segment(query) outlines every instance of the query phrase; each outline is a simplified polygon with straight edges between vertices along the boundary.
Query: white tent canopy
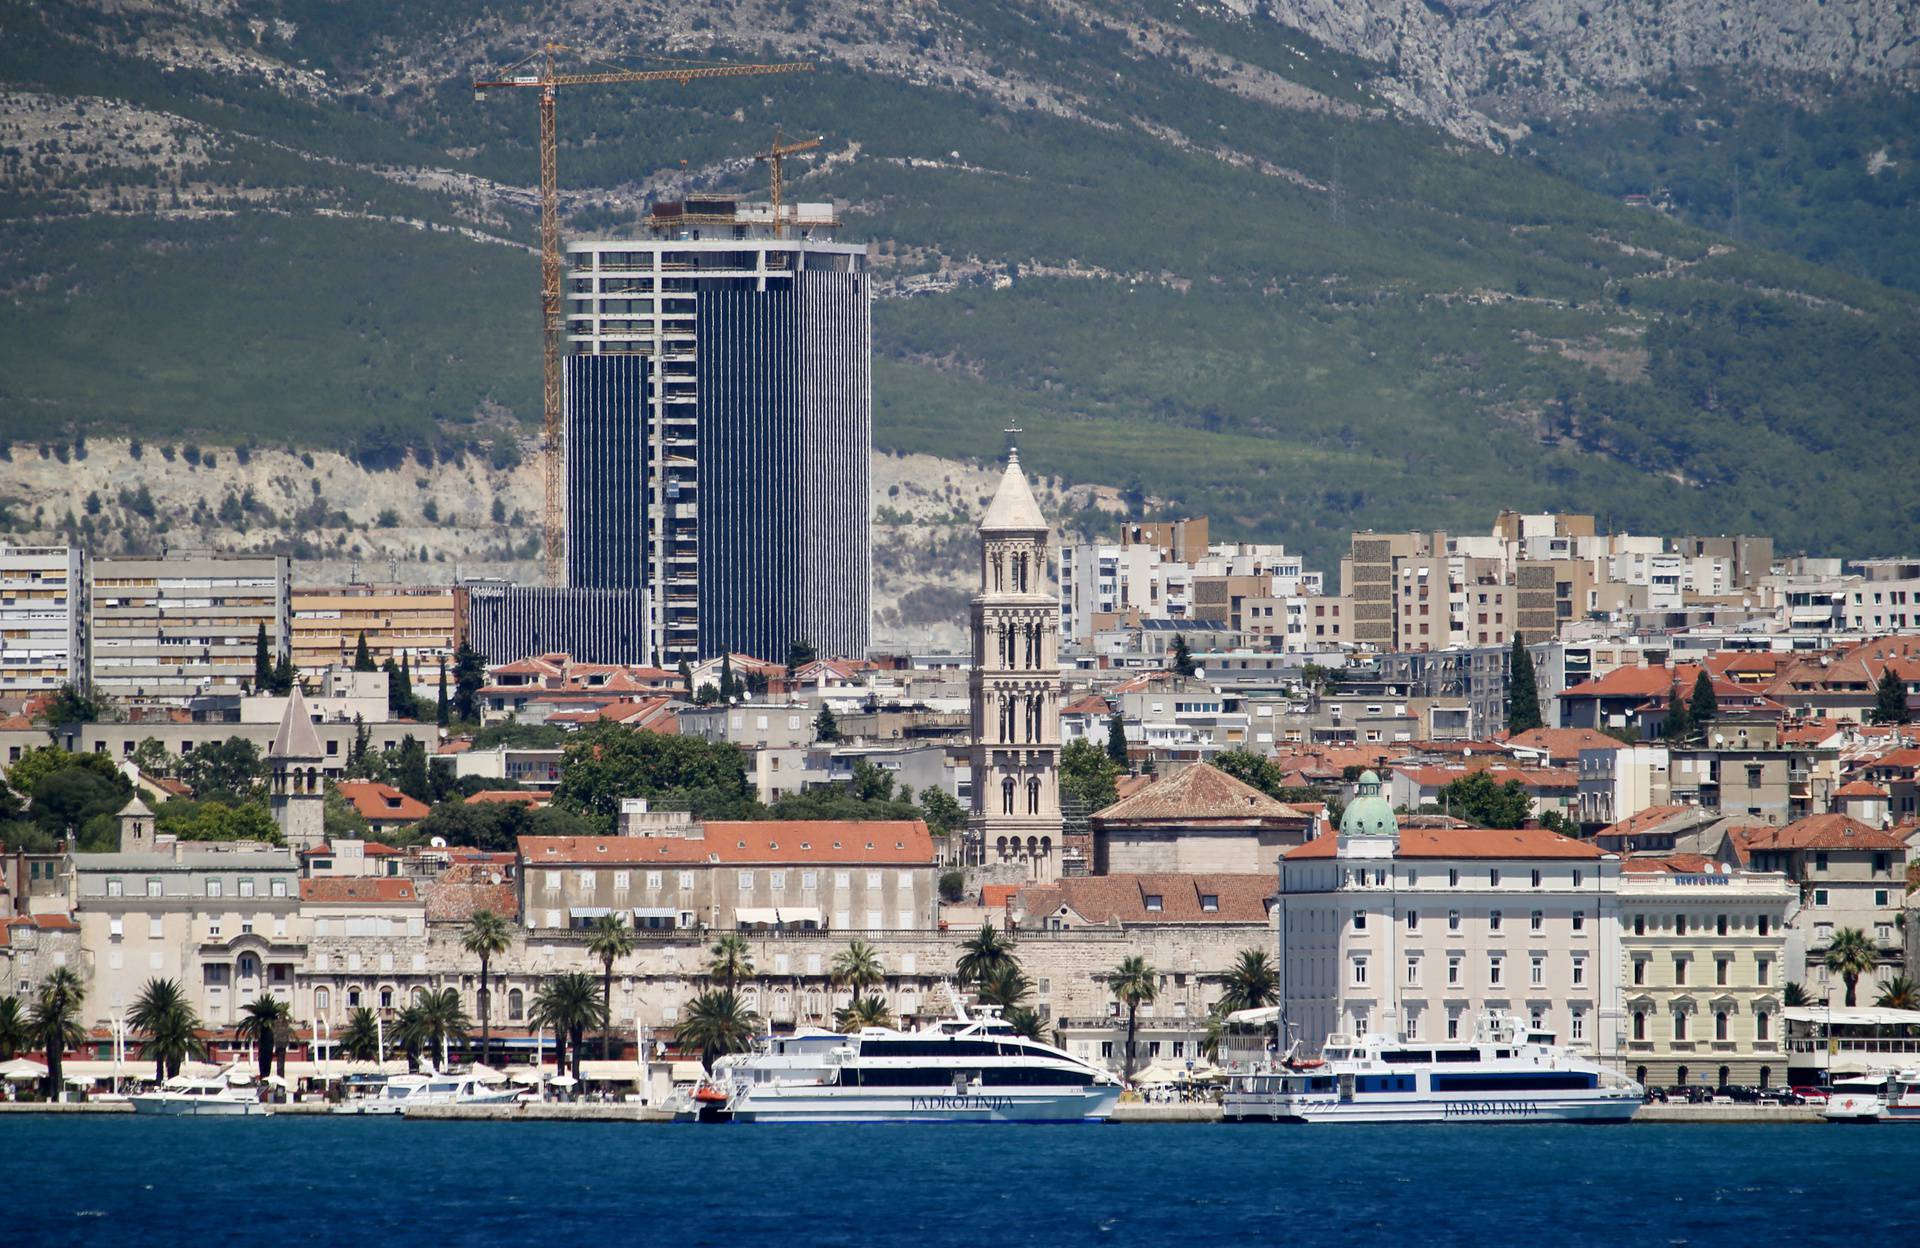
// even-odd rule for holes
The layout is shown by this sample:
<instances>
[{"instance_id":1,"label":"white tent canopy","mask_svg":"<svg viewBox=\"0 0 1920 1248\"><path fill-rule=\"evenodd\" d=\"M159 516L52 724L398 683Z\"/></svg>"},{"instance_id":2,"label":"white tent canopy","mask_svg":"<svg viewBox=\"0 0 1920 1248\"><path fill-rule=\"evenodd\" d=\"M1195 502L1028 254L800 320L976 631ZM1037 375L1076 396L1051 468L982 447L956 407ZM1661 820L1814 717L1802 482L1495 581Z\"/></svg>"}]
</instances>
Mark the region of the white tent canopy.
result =
<instances>
[{"instance_id":1,"label":"white tent canopy","mask_svg":"<svg viewBox=\"0 0 1920 1248\"><path fill-rule=\"evenodd\" d=\"M44 1078L48 1072L46 1066L26 1058L18 1058L0 1064L0 1079L19 1082L34 1079Z\"/></svg>"}]
</instances>

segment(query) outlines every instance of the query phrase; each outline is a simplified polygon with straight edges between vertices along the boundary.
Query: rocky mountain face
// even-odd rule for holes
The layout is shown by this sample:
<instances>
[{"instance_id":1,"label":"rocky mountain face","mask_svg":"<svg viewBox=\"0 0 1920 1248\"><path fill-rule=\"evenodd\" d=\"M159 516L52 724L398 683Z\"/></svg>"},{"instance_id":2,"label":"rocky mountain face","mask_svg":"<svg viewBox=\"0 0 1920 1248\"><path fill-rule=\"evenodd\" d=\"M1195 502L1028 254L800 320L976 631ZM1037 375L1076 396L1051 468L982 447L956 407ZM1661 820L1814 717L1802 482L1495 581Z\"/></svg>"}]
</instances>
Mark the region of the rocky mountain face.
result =
<instances>
[{"instance_id":1,"label":"rocky mountain face","mask_svg":"<svg viewBox=\"0 0 1920 1248\"><path fill-rule=\"evenodd\" d=\"M1913 86L1920 71L1920 7L1897 0L1478 0L1223 0L1229 8L1298 30L1341 52L1378 63L1385 71L1369 85L1399 108L1474 140L1497 143L1524 132L1524 119L1628 102L1648 85L1678 73L1731 65L1755 74L1806 74Z\"/></svg>"}]
</instances>

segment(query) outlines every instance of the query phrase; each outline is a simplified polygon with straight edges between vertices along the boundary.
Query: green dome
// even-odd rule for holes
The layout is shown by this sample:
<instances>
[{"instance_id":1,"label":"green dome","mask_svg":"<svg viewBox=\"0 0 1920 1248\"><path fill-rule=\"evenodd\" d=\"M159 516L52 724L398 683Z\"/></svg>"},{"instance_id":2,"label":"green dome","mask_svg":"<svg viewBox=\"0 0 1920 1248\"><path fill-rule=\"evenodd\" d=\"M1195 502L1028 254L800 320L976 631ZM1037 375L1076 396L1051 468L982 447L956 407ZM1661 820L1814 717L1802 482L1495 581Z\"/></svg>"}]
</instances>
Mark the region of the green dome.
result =
<instances>
[{"instance_id":1,"label":"green dome","mask_svg":"<svg viewBox=\"0 0 1920 1248\"><path fill-rule=\"evenodd\" d=\"M1398 831L1397 819L1390 803L1382 791L1382 782L1375 771L1369 770L1361 775L1357 785L1357 795L1344 811L1340 825L1340 835L1345 836L1370 836L1397 837Z\"/></svg>"}]
</instances>

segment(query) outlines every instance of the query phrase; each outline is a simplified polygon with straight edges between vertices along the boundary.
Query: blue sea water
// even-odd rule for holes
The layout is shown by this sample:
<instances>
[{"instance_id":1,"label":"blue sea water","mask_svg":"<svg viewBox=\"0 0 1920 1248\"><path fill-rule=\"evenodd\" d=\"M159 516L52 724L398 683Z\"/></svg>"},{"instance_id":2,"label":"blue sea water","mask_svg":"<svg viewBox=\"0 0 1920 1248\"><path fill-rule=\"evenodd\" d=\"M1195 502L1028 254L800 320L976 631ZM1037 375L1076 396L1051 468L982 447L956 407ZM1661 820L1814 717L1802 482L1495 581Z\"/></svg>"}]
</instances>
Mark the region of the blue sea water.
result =
<instances>
[{"instance_id":1,"label":"blue sea water","mask_svg":"<svg viewBox=\"0 0 1920 1248\"><path fill-rule=\"evenodd\" d=\"M433 1123L359 1119L177 1120L16 1115L0 1120L0 1244L29 1246L326 1245L559 1246L848 1245L860 1248L1283 1245L1458 1245L1547 1248L1563 1245L1920 1245L1920 1130L1889 1126L1373 1127L1320 1128L1130 1125L1052 1127L708 1127L593 1123Z\"/></svg>"}]
</instances>

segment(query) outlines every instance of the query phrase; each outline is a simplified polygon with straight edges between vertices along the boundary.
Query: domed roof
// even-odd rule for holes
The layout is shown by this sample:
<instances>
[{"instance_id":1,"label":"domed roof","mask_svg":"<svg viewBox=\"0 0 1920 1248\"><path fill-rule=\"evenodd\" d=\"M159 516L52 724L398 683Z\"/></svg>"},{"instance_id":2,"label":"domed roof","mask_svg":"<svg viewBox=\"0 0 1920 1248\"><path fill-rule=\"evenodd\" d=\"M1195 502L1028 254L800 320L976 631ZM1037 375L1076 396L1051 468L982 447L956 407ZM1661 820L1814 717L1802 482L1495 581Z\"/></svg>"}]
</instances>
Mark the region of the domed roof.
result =
<instances>
[{"instance_id":1,"label":"domed roof","mask_svg":"<svg viewBox=\"0 0 1920 1248\"><path fill-rule=\"evenodd\" d=\"M978 528L980 532L1044 532L1050 527L1033 494L1014 450L1010 451L1006 468L997 490Z\"/></svg>"},{"instance_id":2,"label":"domed roof","mask_svg":"<svg viewBox=\"0 0 1920 1248\"><path fill-rule=\"evenodd\" d=\"M1399 831L1396 816L1388 799L1384 796L1382 783L1376 772L1367 769L1359 778L1356 797L1346 808L1341 818L1340 835L1345 837L1364 836L1397 837Z\"/></svg>"}]
</instances>

